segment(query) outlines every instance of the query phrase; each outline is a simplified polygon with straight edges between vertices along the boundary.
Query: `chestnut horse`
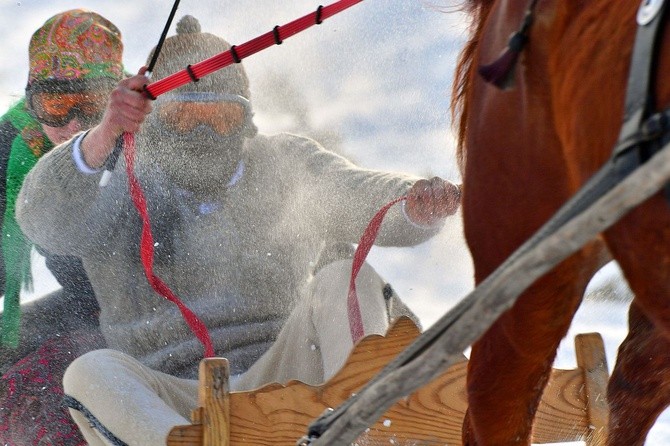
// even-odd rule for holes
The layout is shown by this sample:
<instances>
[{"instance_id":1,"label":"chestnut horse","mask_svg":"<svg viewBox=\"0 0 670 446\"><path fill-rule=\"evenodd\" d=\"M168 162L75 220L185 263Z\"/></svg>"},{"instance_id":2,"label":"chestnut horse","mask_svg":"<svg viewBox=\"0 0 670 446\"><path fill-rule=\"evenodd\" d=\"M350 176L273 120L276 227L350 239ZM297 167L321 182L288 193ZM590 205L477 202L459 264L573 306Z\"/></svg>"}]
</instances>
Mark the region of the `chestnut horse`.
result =
<instances>
[{"instance_id":1,"label":"chestnut horse","mask_svg":"<svg viewBox=\"0 0 670 446\"><path fill-rule=\"evenodd\" d=\"M457 71L453 108L459 135L459 153L464 182L463 211L466 238L474 260L476 283L481 282L565 203L611 155L623 121L624 99L640 0L539 0L534 7L534 20L516 68L515 85L504 91L484 81L477 69L495 60L523 19L529 0L469 0L467 4L472 20L471 35L461 55ZM509 310L473 345L468 373L469 406L463 429L464 445L530 445L531 425L558 346L565 335L591 276L610 257L619 263L635 296L629 310L629 333L619 350L608 389L610 412L608 445L626 446L643 445L647 433L670 400L670 206L663 194L657 194L634 210L596 240L566 260L526 291ZM670 27L661 28L655 72L658 80L670 71ZM652 87L658 110L670 107L670 82L655 82Z\"/></svg>"}]
</instances>

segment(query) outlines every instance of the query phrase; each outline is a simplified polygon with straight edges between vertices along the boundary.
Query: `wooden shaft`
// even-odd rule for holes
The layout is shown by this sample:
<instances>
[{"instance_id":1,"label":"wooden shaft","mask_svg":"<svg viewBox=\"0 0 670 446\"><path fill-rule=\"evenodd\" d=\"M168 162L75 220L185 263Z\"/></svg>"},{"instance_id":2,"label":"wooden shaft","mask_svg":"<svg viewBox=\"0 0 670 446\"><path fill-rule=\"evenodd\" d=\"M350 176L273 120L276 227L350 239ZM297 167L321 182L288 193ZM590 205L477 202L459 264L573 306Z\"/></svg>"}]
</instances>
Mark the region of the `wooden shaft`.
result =
<instances>
[{"instance_id":1,"label":"wooden shaft","mask_svg":"<svg viewBox=\"0 0 670 446\"><path fill-rule=\"evenodd\" d=\"M199 417L203 427L203 446L230 446L230 406L229 383L229 364L226 358L208 358L200 362L199 373L199 404L203 409Z\"/></svg>"}]
</instances>

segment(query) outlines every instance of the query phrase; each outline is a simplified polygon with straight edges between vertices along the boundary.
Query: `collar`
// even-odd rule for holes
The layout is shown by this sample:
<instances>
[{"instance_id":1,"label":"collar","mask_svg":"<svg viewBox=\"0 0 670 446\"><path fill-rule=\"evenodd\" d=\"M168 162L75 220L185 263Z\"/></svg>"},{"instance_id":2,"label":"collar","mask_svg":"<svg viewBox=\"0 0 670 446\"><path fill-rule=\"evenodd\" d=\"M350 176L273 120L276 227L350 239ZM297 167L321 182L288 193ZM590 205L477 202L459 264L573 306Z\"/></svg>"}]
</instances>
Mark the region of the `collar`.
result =
<instances>
[{"instance_id":1,"label":"collar","mask_svg":"<svg viewBox=\"0 0 670 446\"><path fill-rule=\"evenodd\" d=\"M229 181L226 186L230 188L231 187L233 186L243 177L245 166L244 160L240 160L240 161L236 170Z\"/></svg>"}]
</instances>

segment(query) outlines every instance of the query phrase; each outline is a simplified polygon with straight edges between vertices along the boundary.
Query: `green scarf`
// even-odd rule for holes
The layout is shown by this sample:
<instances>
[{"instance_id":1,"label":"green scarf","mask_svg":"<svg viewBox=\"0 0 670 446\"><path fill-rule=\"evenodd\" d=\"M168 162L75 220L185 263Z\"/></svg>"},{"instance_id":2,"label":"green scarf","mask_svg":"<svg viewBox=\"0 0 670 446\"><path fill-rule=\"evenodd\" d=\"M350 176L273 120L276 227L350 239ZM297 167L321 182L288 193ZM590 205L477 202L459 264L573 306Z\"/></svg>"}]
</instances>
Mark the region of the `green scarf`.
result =
<instances>
[{"instance_id":1,"label":"green scarf","mask_svg":"<svg viewBox=\"0 0 670 446\"><path fill-rule=\"evenodd\" d=\"M54 146L44 133L40 124L26 111L24 98L13 106L1 119L5 121L9 120L19 133L12 142L7 168L6 187L6 207L3 221L2 234L2 250L5 269L5 291L2 327L2 345L14 348L18 346L20 321L20 292L22 287L28 290L32 290L31 261L31 251L33 245L22 232L15 218L16 200L26 175L34 166L39 158Z\"/></svg>"}]
</instances>

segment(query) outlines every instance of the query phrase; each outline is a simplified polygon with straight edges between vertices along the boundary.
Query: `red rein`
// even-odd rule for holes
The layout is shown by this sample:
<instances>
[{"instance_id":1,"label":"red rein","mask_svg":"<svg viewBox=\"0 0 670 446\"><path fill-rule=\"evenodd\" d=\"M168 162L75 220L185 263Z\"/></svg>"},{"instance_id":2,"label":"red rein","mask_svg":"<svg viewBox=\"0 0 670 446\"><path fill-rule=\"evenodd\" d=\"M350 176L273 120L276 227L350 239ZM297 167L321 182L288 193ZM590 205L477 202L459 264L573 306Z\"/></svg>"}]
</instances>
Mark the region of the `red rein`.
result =
<instances>
[{"instance_id":1,"label":"red rein","mask_svg":"<svg viewBox=\"0 0 670 446\"><path fill-rule=\"evenodd\" d=\"M366 228L360 240L354 255L347 302L350 330L352 341L355 343L364 336L364 332L361 313L355 285L355 280L370 250L374 244L382 222L389 209L395 204L407 198L403 196L392 201L379 210L372 219Z\"/></svg>"},{"instance_id":2,"label":"red rein","mask_svg":"<svg viewBox=\"0 0 670 446\"><path fill-rule=\"evenodd\" d=\"M138 180L134 173L134 164L135 144L134 135L130 133L124 133L124 154L131 198L142 220L142 229L140 247L140 256L147 279L155 291L178 307L184 319L192 331L204 346L205 357L214 357L214 349L210 335L205 325L172 291L153 271L154 257L154 241L150 225L150 220L147 208L147 203ZM385 215L392 206L407 198L403 196L392 201L379 210L369 223L360 240L354 255L347 299L348 316L351 336L354 343L363 337L364 333L361 313L355 285L356 278L365 261L368 254L374 244Z\"/></svg>"},{"instance_id":3,"label":"red rein","mask_svg":"<svg viewBox=\"0 0 670 446\"><path fill-rule=\"evenodd\" d=\"M171 290L153 271L154 253L154 242L151 230L146 200L138 180L134 173L134 162L135 144L134 133L124 133L124 154L131 198L142 220L142 227L140 251L140 256L147 279L155 291L178 307L187 324L203 345L205 350L205 357L214 357L214 350L210 335L205 325Z\"/></svg>"}]
</instances>

